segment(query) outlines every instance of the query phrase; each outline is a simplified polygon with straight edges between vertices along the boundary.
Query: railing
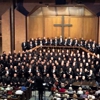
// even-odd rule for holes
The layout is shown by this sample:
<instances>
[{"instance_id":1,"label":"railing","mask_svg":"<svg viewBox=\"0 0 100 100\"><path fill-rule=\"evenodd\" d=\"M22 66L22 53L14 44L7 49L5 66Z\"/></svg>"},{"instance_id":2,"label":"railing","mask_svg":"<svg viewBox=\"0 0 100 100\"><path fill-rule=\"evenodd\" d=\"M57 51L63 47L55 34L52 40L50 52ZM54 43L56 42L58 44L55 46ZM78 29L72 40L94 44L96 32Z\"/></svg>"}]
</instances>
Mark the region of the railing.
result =
<instances>
[{"instance_id":1,"label":"railing","mask_svg":"<svg viewBox=\"0 0 100 100\"><path fill-rule=\"evenodd\" d=\"M88 53L93 56L97 57L97 55L96 54L91 52L85 48L84 47L74 46L37 46L32 49L29 50L32 51L33 51L41 47L42 48L63 48L63 49L67 48L70 49L68 48L73 49L80 49Z\"/></svg>"}]
</instances>

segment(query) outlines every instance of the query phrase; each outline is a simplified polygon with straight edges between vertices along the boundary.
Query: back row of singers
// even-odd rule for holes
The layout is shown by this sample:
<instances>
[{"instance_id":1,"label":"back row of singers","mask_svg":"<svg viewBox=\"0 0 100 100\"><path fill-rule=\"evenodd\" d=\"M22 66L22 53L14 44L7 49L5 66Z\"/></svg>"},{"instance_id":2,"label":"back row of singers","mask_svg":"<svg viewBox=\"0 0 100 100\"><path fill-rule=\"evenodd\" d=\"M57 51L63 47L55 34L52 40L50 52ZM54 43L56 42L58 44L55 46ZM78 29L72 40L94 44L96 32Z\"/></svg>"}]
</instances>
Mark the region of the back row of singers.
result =
<instances>
[{"instance_id":1,"label":"back row of singers","mask_svg":"<svg viewBox=\"0 0 100 100\"><path fill-rule=\"evenodd\" d=\"M59 38L56 37L52 39L53 38L46 38L44 37L43 39L39 38L33 39L33 38L27 41L28 42L23 42L22 45L22 50L25 50L23 51L31 49L37 46L49 45L54 46L80 46L85 48L91 51L91 52L98 53L97 51L100 51L97 49L100 49L100 44L98 44L94 41L92 39L88 40L85 40L82 38L79 40L75 38L75 39L70 38L70 37L63 39L61 35Z\"/></svg>"}]
</instances>

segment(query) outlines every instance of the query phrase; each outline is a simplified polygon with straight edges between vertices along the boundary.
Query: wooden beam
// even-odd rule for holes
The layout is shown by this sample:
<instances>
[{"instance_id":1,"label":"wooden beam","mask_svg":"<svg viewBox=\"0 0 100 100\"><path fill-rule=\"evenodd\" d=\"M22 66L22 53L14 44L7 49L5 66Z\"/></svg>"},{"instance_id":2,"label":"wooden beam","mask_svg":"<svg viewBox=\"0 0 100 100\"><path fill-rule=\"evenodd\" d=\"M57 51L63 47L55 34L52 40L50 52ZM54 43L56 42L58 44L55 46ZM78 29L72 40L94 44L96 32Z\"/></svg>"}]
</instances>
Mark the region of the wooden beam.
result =
<instances>
[{"instance_id":1,"label":"wooden beam","mask_svg":"<svg viewBox=\"0 0 100 100\"><path fill-rule=\"evenodd\" d=\"M28 15L29 16L37 10L40 6L38 5L36 5L31 11Z\"/></svg>"}]
</instances>

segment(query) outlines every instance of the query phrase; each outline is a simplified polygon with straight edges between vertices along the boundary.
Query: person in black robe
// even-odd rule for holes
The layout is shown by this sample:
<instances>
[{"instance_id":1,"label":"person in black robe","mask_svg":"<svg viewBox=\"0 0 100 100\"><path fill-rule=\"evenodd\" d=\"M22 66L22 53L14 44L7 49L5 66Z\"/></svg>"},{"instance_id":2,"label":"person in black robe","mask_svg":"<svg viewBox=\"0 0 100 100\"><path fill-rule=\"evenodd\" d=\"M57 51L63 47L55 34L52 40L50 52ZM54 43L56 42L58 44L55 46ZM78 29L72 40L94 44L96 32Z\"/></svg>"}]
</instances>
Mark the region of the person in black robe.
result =
<instances>
[{"instance_id":1,"label":"person in black robe","mask_svg":"<svg viewBox=\"0 0 100 100\"><path fill-rule=\"evenodd\" d=\"M39 100L43 100L43 93L44 89L43 86L43 82L44 82L42 77L41 77L40 73L37 73L36 80L36 86L38 91L39 99Z\"/></svg>"}]
</instances>

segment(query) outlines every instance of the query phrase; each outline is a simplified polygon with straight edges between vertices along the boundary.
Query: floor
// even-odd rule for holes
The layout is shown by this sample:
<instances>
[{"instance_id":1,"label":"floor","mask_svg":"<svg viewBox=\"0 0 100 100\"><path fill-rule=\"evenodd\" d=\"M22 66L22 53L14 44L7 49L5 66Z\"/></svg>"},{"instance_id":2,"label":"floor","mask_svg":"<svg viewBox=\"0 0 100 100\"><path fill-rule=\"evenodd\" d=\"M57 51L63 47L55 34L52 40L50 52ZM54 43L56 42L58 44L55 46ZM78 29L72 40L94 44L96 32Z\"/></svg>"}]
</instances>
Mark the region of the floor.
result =
<instances>
[{"instance_id":1,"label":"floor","mask_svg":"<svg viewBox=\"0 0 100 100\"><path fill-rule=\"evenodd\" d=\"M43 100L51 100L52 96L51 97L51 92L47 91L45 91L43 96ZM32 94L32 98L29 100L39 100L38 97L38 91L33 91Z\"/></svg>"}]
</instances>

